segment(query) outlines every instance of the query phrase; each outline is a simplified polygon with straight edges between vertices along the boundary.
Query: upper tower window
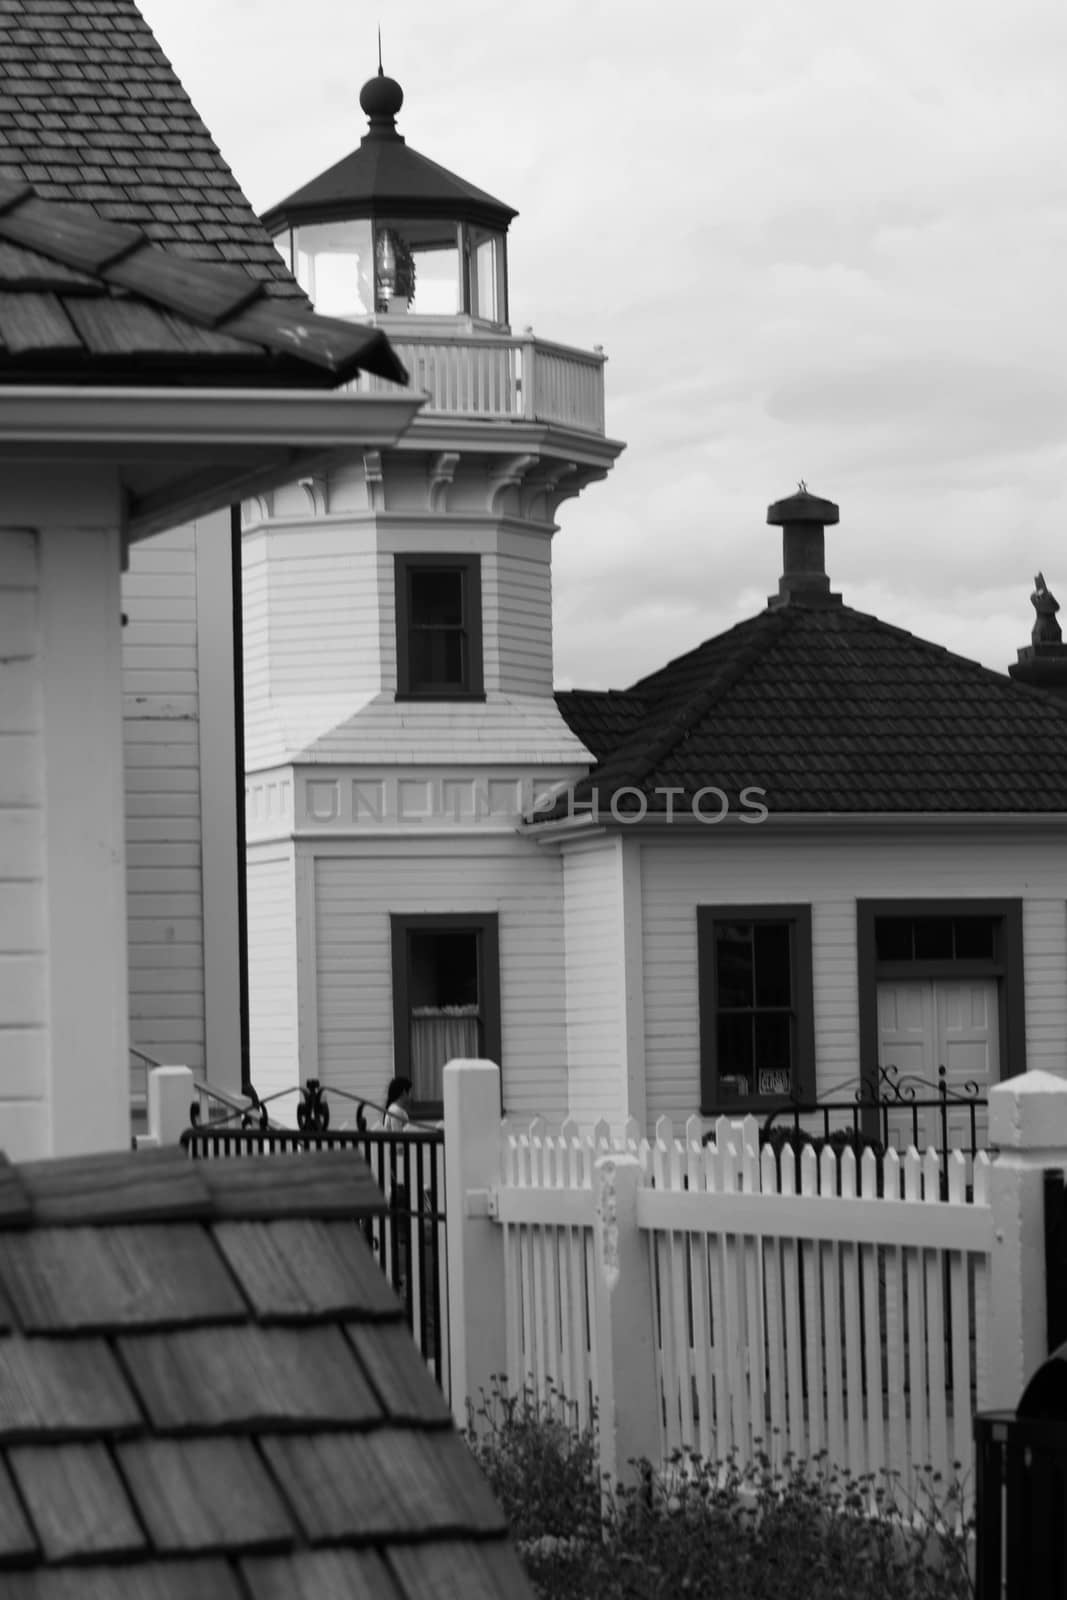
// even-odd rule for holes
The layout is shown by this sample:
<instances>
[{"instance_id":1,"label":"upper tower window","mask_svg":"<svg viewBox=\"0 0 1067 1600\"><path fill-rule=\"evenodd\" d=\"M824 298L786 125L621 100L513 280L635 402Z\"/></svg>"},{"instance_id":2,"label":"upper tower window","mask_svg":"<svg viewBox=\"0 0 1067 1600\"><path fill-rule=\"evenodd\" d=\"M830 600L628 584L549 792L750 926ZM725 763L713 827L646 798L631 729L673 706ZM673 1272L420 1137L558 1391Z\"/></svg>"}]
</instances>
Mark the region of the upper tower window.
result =
<instances>
[{"instance_id":1,"label":"upper tower window","mask_svg":"<svg viewBox=\"0 0 1067 1600\"><path fill-rule=\"evenodd\" d=\"M395 562L397 636L397 692L400 697L454 699L482 697L483 689L480 558L476 556L396 555Z\"/></svg>"}]
</instances>

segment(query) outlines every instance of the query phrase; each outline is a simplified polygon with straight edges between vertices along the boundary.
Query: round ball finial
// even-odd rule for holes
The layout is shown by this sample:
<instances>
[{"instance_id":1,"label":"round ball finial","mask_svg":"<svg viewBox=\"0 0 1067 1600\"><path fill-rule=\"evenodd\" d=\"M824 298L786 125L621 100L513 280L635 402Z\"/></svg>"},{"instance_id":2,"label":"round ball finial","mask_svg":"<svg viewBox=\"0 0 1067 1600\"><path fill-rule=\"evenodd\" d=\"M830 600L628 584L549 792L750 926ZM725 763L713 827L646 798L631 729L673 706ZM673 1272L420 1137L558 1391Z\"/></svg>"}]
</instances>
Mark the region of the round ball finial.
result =
<instances>
[{"instance_id":1,"label":"round ball finial","mask_svg":"<svg viewBox=\"0 0 1067 1600\"><path fill-rule=\"evenodd\" d=\"M378 74L366 82L360 91L360 106L373 124L393 123L402 106L404 97L402 89L397 81L386 76L380 68Z\"/></svg>"}]
</instances>

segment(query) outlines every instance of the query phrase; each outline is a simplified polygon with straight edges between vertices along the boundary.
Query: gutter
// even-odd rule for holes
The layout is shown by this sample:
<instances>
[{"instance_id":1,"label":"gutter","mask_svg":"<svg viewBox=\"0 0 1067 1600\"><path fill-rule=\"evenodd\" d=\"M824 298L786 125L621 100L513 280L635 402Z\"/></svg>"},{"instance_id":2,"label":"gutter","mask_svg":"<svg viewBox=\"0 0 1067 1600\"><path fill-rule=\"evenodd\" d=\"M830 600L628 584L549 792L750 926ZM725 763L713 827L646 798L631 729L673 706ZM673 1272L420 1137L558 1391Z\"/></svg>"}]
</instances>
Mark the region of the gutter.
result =
<instances>
[{"instance_id":1,"label":"gutter","mask_svg":"<svg viewBox=\"0 0 1067 1600\"><path fill-rule=\"evenodd\" d=\"M1067 812L885 812L769 813L766 818L746 820L734 811L717 821L702 822L678 810L670 819L663 813L649 813L637 820L615 819L606 805L597 817L591 812L544 821L523 820L518 832L542 846L570 840L635 832L640 835L672 833L688 838L726 833L733 836L766 832L812 834L842 832L942 830L985 828L992 831L1067 831Z\"/></svg>"},{"instance_id":2,"label":"gutter","mask_svg":"<svg viewBox=\"0 0 1067 1600\"><path fill-rule=\"evenodd\" d=\"M331 448L364 446L375 448L392 445L411 423L425 399L403 391L394 396L297 390L89 387L0 385L0 443L59 445L111 444L117 447L149 444L169 446L232 445Z\"/></svg>"}]
</instances>

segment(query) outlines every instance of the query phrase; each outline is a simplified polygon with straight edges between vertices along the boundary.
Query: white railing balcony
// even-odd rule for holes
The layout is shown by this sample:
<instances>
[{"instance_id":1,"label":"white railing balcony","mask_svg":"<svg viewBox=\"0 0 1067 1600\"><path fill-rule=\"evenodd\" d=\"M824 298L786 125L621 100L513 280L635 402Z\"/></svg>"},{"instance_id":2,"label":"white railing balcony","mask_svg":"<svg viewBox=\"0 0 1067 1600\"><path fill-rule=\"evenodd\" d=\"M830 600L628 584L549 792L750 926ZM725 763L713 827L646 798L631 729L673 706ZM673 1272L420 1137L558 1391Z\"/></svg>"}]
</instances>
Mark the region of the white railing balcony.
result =
<instances>
[{"instance_id":1,"label":"white railing balcony","mask_svg":"<svg viewBox=\"0 0 1067 1600\"><path fill-rule=\"evenodd\" d=\"M546 341L531 335L506 335L472 325L460 331L443 319L421 319L417 337L410 318L378 317L372 323L382 328L410 376L410 388L428 395L425 413L461 418L539 422L604 435L604 355ZM391 382L363 373L347 388L362 393L395 389Z\"/></svg>"}]
</instances>

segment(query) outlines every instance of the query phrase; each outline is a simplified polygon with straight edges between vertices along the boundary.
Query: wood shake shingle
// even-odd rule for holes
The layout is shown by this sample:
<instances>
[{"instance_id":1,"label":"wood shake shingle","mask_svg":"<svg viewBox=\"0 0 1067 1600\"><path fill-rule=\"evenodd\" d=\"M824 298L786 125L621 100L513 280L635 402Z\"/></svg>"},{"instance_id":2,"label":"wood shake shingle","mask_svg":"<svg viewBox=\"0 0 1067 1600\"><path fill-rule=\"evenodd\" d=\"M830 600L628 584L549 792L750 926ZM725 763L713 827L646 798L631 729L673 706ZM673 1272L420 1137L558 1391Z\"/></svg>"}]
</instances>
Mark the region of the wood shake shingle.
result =
<instances>
[{"instance_id":1,"label":"wood shake shingle","mask_svg":"<svg viewBox=\"0 0 1067 1600\"><path fill-rule=\"evenodd\" d=\"M359 1157L308 1154L234 1162L194 1162L173 1150L0 1166L0 1292L9 1308L7 1331L0 1333L0 1594L15 1600L259 1600L366 1595L398 1600L434 1593L526 1599L532 1594L506 1533L504 1519L411 1340L399 1302L374 1263L360 1224L386 1203Z\"/></svg>"}]
</instances>

